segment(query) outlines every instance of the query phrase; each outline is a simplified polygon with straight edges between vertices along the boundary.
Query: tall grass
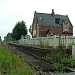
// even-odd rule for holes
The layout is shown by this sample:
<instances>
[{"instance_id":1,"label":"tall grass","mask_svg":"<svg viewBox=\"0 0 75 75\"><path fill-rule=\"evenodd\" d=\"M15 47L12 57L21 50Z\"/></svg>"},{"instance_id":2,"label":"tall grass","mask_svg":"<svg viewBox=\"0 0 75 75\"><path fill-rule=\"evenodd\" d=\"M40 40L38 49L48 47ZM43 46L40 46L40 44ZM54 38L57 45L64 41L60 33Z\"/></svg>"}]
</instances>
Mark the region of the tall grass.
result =
<instances>
[{"instance_id":1,"label":"tall grass","mask_svg":"<svg viewBox=\"0 0 75 75\"><path fill-rule=\"evenodd\" d=\"M34 70L26 63L24 59L13 53L10 49L6 48L3 44L0 43L0 75L6 74L9 75L34 75Z\"/></svg>"}]
</instances>

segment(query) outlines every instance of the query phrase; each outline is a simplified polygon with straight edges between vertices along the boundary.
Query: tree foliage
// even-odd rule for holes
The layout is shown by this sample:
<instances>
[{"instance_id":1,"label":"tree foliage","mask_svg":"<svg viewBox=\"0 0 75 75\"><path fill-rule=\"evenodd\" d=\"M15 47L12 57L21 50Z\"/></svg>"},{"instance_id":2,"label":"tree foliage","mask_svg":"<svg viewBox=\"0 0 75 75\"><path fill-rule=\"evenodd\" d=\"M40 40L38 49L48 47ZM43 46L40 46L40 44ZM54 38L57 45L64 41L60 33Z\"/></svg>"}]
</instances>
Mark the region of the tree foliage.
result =
<instances>
[{"instance_id":1,"label":"tree foliage","mask_svg":"<svg viewBox=\"0 0 75 75\"><path fill-rule=\"evenodd\" d=\"M13 41L14 39L12 37L12 33L8 33L4 38L5 41Z\"/></svg>"},{"instance_id":2,"label":"tree foliage","mask_svg":"<svg viewBox=\"0 0 75 75\"><path fill-rule=\"evenodd\" d=\"M1 41L1 37L0 35L0 39Z\"/></svg>"},{"instance_id":3,"label":"tree foliage","mask_svg":"<svg viewBox=\"0 0 75 75\"><path fill-rule=\"evenodd\" d=\"M21 21L17 23L16 24L13 30L13 37L16 41L17 40L21 39L21 35L25 36L27 33L27 28L24 21Z\"/></svg>"}]
</instances>

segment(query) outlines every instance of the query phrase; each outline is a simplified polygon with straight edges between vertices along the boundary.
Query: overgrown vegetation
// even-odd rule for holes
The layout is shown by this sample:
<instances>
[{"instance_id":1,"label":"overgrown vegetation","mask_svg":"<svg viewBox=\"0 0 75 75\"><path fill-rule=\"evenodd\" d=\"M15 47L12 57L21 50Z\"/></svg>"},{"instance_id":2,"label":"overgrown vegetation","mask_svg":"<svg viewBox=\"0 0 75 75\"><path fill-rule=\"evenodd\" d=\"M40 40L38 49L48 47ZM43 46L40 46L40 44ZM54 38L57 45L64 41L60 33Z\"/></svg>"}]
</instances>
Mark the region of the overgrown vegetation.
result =
<instances>
[{"instance_id":1,"label":"overgrown vegetation","mask_svg":"<svg viewBox=\"0 0 75 75\"><path fill-rule=\"evenodd\" d=\"M55 73L62 72L64 72L64 66L69 66L67 67L75 68L75 58L72 58L72 56L70 56L67 54L66 53L65 47L64 46L60 46L62 47L59 47L59 50L52 53L46 57L46 60L53 62L54 64L53 63L54 71Z\"/></svg>"},{"instance_id":2,"label":"overgrown vegetation","mask_svg":"<svg viewBox=\"0 0 75 75\"><path fill-rule=\"evenodd\" d=\"M63 64L58 63L54 63L53 65L54 71L54 73L60 73L58 72L63 73L65 72L65 68L64 68Z\"/></svg>"},{"instance_id":3,"label":"overgrown vegetation","mask_svg":"<svg viewBox=\"0 0 75 75\"><path fill-rule=\"evenodd\" d=\"M2 44L0 42L0 75L5 75L3 74L10 75L34 75L34 69L31 68L25 61L22 57L20 57L12 52L12 51L7 48Z\"/></svg>"},{"instance_id":4,"label":"overgrown vegetation","mask_svg":"<svg viewBox=\"0 0 75 75\"><path fill-rule=\"evenodd\" d=\"M45 42L45 43L41 40L43 39L40 39L40 48L49 48L48 41Z\"/></svg>"}]
</instances>

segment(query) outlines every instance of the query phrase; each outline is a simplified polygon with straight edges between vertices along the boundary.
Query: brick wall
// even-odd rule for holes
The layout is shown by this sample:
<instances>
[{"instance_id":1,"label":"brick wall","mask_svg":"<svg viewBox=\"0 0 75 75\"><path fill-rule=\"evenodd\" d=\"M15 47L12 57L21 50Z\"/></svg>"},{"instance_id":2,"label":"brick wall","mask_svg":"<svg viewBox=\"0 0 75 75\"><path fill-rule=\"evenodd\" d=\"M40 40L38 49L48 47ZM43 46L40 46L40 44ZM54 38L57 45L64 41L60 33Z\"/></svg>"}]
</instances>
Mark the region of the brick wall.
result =
<instances>
[{"instance_id":1,"label":"brick wall","mask_svg":"<svg viewBox=\"0 0 75 75\"><path fill-rule=\"evenodd\" d=\"M43 26L33 23L35 24L32 24L32 33L34 34L33 32L36 32L35 35L32 35L32 37L38 37L36 36L43 37L47 36L48 35L46 34L51 35L51 31L49 31L49 32L47 31L52 29L53 33L53 35L62 35L73 36L73 27L71 28L69 28L68 32L63 32L63 28L58 26ZM47 34L47 32L48 32L48 33Z\"/></svg>"},{"instance_id":2,"label":"brick wall","mask_svg":"<svg viewBox=\"0 0 75 75\"><path fill-rule=\"evenodd\" d=\"M73 28L69 28L68 32L64 32L63 34L63 30L62 27L54 26L50 27L52 26L40 26L39 29L39 34L40 38L42 36L46 37L44 36L48 35L46 34L48 30L51 29L52 29L53 33L53 35L68 35L72 36L73 34ZM49 35L51 35L51 31L50 33L47 34Z\"/></svg>"}]
</instances>

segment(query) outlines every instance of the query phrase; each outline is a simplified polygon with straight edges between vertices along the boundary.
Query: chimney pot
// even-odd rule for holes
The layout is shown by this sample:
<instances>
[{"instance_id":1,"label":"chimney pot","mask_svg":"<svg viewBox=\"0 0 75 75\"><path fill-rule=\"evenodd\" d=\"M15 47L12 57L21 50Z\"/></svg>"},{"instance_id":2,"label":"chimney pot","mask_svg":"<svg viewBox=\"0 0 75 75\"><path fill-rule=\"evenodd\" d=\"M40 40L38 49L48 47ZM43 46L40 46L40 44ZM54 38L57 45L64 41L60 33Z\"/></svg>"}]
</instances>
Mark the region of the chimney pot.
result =
<instances>
[{"instance_id":1,"label":"chimney pot","mask_svg":"<svg viewBox=\"0 0 75 75\"><path fill-rule=\"evenodd\" d=\"M52 12L54 12L54 9L52 9Z\"/></svg>"},{"instance_id":2,"label":"chimney pot","mask_svg":"<svg viewBox=\"0 0 75 75\"><path fill-rule=\"evenodd\" d=\"M52 13L51 13L53 17L55 14L54 9L52 9Z\"/></svg>"}]
</instances>

